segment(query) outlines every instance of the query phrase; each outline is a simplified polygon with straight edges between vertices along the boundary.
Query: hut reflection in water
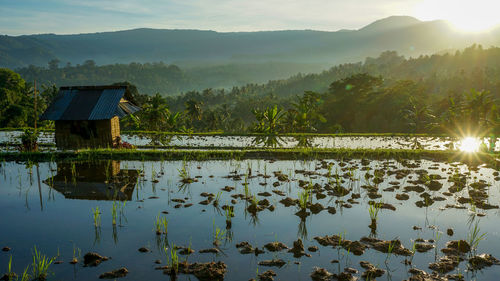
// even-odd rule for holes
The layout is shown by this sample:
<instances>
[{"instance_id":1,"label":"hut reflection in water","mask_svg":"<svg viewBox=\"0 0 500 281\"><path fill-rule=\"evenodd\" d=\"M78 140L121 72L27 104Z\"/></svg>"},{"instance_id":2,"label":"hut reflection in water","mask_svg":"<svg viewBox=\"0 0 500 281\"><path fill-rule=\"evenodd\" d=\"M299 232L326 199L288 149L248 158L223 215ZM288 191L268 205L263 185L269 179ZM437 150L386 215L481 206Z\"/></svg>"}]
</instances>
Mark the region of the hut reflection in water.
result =
<instances>
[{"instance_id":1,"label":"hut reflection in water","mask_svg":"<svg viewBox=\"0 0 500 281\"><path fill-rule=\"evenodd\" d=\"M98 162L61 162L57 163L57 174L53 177L47 179L43 182L63 194L66 199L94 200L109 200L128 201L132 199L133 192L139 175L139 170L120 169L120 161L100 161Z\"/></svg>"}]
</instances>

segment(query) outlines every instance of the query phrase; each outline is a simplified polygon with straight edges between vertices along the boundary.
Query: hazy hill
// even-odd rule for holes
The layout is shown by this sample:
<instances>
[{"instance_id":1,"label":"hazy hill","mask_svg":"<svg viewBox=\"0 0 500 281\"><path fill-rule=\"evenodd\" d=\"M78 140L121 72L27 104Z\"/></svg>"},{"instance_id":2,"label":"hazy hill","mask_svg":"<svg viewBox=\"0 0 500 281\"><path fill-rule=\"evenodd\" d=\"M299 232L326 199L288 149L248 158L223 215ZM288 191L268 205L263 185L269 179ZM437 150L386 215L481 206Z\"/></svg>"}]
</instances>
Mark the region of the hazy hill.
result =
<instances>
[{"instance_id":1,"label":"hazy hill","mask_svg":"<svg viewBox=\"0 0 500 281\"><path fill-rule=\"evenodd\" d=\"M333 64L361 60L368 56L374 56L386 50L394 50L403 55L410 56L432 53L445 49L458 49L463 48L475 42L486 46L499 44L500 38L500 29L484 34L465 34L457 32L444 21L423 22L411 17L396 16L377 21L358 30L343 30L335 32L327 32L308 30L267 31L263 32L237 32L223 33L211 31L189 30L139 29L111 32L69 35L44 34L40 35L8 36L0 36L0 66L12 68L34 65L45 66L51 59L59 59L63 65L67 63L80 64L89 59L94 60L98 65L120 63L141 62L156 62L175 63L181 66L185 63L195 64L210 63L255 63L272 61L277 62Z\"/></svg>"}]
</instances>

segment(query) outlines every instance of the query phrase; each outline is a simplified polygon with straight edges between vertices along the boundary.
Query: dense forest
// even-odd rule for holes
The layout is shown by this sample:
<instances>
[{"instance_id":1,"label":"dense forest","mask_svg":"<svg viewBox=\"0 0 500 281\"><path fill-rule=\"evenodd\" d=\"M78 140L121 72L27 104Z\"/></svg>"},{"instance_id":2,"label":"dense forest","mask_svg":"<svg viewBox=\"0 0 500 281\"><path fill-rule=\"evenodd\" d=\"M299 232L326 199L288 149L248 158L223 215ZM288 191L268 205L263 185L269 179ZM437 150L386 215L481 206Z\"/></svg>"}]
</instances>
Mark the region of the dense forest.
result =
<instances>
[{"instance_id":1,"label":"dense forest","mask_svg":"<svg viewBox=\"0 0 500 281\"><path fill-rule=\"evenodd\" d=\"M364 63L344 64L332 68L319 74L297 75L286 80L274 81L264 84L251 84L230 89L207 89L200 91L192 91L173 97L160 94L150 95L141 94L134 85L129 85L137 99L144 109L136 115L123 119L122 126L129 129L159 131L196 132L204 131L251 132L270 134L289 132L316 132L323 133L358 132L456 133L487 133L500 131L500 113L498 109L500 80L498 65L500 65L500 48L487 49L474 45L462 51L407 59L394 52L385 52L377 58L367 58ZM33 87L18 74L8 69L1 69L0 74L0 127L32 126L35 114L33 110ZM40 114L57 92L56 86L51 84L42 86L37 105Z\"/></svg>"},{"instance_id":2,"label":"dense forest","mask_svg":"<svg viewBox=\"0 0 500 281\"><path fill-rule=\"evenodd\" d=\"M118 64L99 66L92 60L88 60L80 65L72 65L68 63L60 68L61 61L51 60L46 67L32 66L15 70L27 81L37 81L44 84L49 84L53 83L59 86L88 85L102 85L111 84L117 81L128 81L137 86L141 93L152 94L160 92L164 95L173 95L192 90L202 90L208 88L231 88L235 86L240 86L250 83L264 83L273 79L286 78L301 71L316 72L326 68L323 64L285 63L272 62L256 64L236 64L193 66L181 68L176 65L161 62L155 63L140 63Z\"/></svg>"}]
</instances>

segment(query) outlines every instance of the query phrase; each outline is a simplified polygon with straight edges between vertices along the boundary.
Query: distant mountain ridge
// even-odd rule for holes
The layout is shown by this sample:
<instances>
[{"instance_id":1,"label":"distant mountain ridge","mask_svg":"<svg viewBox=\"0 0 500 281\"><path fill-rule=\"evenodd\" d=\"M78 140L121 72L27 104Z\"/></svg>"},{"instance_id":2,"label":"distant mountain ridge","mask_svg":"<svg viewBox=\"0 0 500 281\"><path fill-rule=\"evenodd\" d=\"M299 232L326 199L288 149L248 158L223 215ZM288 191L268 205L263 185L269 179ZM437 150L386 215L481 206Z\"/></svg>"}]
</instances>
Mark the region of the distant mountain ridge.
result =
<instances>
[{"instance_id":1,"label":"distant mountain ridge","mask_svg":"<svg viewBox=\"0 0 500 281\"><path fill-rule=\"evenodd\" d=\"M487 46L500 44L500 28L484 34L469 34L457 32L446 21L423 21L407 16L394 16L376 21L358 30L342 30L334 32L299 30L250 32L236 32L222 33L213 31L193 30L138 29L110 32L68 35L47 34L15 36L0 35L0 67L18 68L30 65L45 66L51 59L58 59L62 65L67 63L80 64L87 60L94 60L98 65L119 63L142 62L189 63L216 63L220 64L231 63L256 63L272 61L276 62L336 64L362 60L368 56L375 56L386 50L394 50L403 55L416 57L422 54L428 54L447 49L459 49L477 43Z\"/></svg>"}]
</instances>

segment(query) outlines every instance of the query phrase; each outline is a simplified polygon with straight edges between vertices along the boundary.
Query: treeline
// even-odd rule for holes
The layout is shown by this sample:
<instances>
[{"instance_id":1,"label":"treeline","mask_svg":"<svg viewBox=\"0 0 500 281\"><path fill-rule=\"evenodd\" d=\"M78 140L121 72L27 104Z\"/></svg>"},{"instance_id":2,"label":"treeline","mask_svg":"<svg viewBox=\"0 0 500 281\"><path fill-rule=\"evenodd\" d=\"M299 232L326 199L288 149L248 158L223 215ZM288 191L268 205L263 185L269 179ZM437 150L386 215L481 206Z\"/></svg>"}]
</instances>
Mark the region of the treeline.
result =
<instances>
[{"instance_id":1,"label":"treeline","mask_svg":"<svg viewBox=\"0 0 500 281\"><path fill-rule=\"evenodd\" d=\"M244 85L252 82L265 83L272 79L288 77L301 71L314 72L325 68L317 64L281 63L237 64L213 65L181 68L176 65L161 62L155 63L144 63L116 64L99 66L92 60L87 60L83 64L73 65L69 63L63 64L57 60L51 60L47 67L31 66L15 70L27 81L37 81L44 84L55 84L59 86L90 85L106 85L121 81L128 81L134 84L142 93L151 94L159 92L166 96L172 96L193 90L202 90L208 88L231 88L237 85Z\"/></svg>"},{"instance_id":2,"label":"treeline","mask_svg":"<svg viewBox=\"0 0 500 281\"><path fill-rule=\"evenodd\" d=\"M411 80L425 83L427 88L434 93L443 95L443 89L457 91L474 88L479 89L488 89L496 93L500 82L500 48L492 47L484 50L480 45L474 45L461 51L448 52L440 55L422 56L415 58L406 58L393 51L384 52L378 58L367 58L364 62L341 64L320 73L312 74L296 74L287 79L271 80L277 77L288 77L303 70L309 72L319 69L318 65L274 63L247 65L224 65L182 69L176 66L162 63L138 63L97 66L91 59L83 64L74 66L68 64L61 67L60 62L56 60L50 62L47 68L31 66L17 70L26 81L38 81L44 84L54 83L59 86L86 85L101 85L114 83L118 81L127 81L137 86L140 92L148 94L160 93L165 96L174 96L191 91L203 91L203 89L219 89L224 88L226 92L261 95L273 94L282 97L298 96L306 91L325 92L332 82L359 73L367 73L374 76L383 76L387 83L403 80ZM243 85L233 89L232 85Z\"/></svg>"},{"instance_id":3,"label":"treeline","mask_svg":"<svg viewBox=\"0 0 500 281\"><path fill-rule=\"evenodd\" d=\"M215 92L208 90L201 93L193 92L174 101L164 98L160 95L138 97L143 103L143 110L135 116L124 119L124 126L130 129L156 131L200 132L204 131L251 132L266 134L293 133L343 133L347 132L406 133L441 133L453 135L483 135L500 132L500 114L498 96L487 90L476 90L472 89L456 92L449 90L445 96L432 93L421 81L399 80L388 83L383 77L360 73L332 82L324 93L306 91L303 95L289 98L279 98L273 95L260 96L243 94L235 92L226 93L222 91ZM185 98L187 98L182 107L178 103Z\"/></svg>"},{"instance_id":4,"label":"treeline","mask_svg":"<svg viewBox=\"0 0 500 281\"><path fill-rule=\"evenodd\" d=\"M500 77L498 67L500 63L500 48L483 49L479 46L473 46L455 54L425 56L415 59L406 59L393 52L386 52L377 58L368 58L364 64L340 65L320 74L302 76L298 75L287 80L273 82L262 85L249 85L228 90L220 89L206 89L202 91L191 91L175 97L166 97L160 94L150 95L140 94L136 87L130 85L143 110L134 116L122 119L122 127L129 129L156 131L193 132L220 131L237 133L246 132L258 132L266 134L289 132L310 132L327 133L350 132L455 133L480 133L499 132L499 119ZM12 71L3 68L0 89L0 127L32 125L33 121L32 87ZM53 84L42 88L38 107L40 113L58 90Z\"/></svg>"},{"instance_id":5,"label":"treeline","mask_svg":"<svg viewBox=\"0 0 500 281\"><path fill-rule=\"evenodd\" d=\"M168 65L161 62L149 64L131 63L127 65L121 64L99 66L92 60L87 60L81 65L72 66L69 62L63 67L59 67L59 60L53 60L48 63L48 68L31 66L16 71L27 81L37 81L44 84L55 84L59 86L90 85L108 85L118 81L130 81L142 85L141 90L146 93L154 93L160 91L165 94L170 93L178 93L184 91L193 83L184 72L178 67L174 65Z\"/></svg>"}]
</instances>

